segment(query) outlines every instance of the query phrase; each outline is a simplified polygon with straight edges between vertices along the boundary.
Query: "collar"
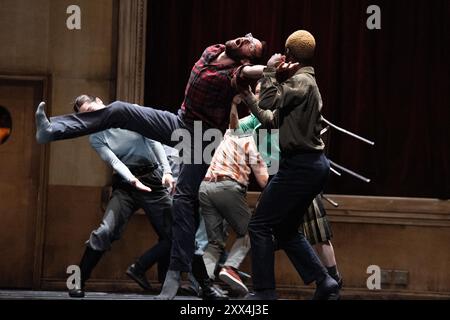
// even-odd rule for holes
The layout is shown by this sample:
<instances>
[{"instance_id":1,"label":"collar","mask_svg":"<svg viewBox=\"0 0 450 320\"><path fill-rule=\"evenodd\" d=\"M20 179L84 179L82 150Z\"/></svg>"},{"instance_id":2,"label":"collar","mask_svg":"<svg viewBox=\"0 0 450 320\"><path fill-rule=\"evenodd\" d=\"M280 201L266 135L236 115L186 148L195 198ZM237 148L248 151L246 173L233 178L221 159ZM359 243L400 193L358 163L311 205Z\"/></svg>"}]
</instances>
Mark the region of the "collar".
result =
<instances>
[{"instance_id":1,"label":"collar","mask_svg":"<svg viewBox=\"0 0 450 320\"><path fill-rule=\"evenodd\" d=\"M236 129L227 129L225 135L232 136L234 136L240 138L251 136L253 135L253 132L244 132L242 129L238 128Z\"/></svg>"},{"instance_id":2,"label":"collar","mask_svg":"<svg viewBox=\"0 0 450 320\"><path fill-rule=\"evenodd\" d=\"M305 66L307 67L303 67L296 72L295 75L302 74L309 74L313 76L315 76L314 68L310 66Z\"/></svg>"},{"instance_id":3,"label":"collar","mask_svg":"<svg viewBox=\"0 0 450 320\"><path fill-rule=\"evenodd\" d=\"M232 64L214 63L212 62L215 60L226 50L226 46L222 44L218 44L212 46L207 49L208 50L208 54L207 55L204 59L205 63L205 65L212 66L216 68L221 69L235 68L240 66L240 63L234 61Z\"/></svg>"}]
</instances>

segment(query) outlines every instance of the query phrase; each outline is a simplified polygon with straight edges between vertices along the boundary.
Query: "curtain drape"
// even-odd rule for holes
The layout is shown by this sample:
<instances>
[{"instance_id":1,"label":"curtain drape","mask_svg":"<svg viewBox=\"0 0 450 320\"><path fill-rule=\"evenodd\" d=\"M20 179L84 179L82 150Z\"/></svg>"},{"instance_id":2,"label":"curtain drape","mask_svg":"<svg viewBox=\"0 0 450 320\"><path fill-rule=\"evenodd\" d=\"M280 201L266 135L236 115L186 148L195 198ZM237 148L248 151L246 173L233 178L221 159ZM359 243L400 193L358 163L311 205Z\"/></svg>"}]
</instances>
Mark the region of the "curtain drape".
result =
<instances>
[{"instance_id":1,"label":"curtain drape","mask_svg":"<svg viewBox=\"0 0 450 320\"><path fill-rule=\"evenodd\" d=\"M283 52L285 39L295 30L306 29L313 33L317 42L315 65L317 81L324 101L323 115L332 122L375 141L377 146L371 147L333 130L330 140L329 157L334 161L371 178L372 182L368 184L347 176L339 177L331 176L326 192L331 193L363 195L448 198L450 194L450 63L450 25L450 0L417 1L397 0L283 0L216 0L149 0L147 33L145 105L176 111L182 102L185 86L192 66L208 45L224 42L250 32L257 38L267 41L270 53ZM368 6L376 4L381 8L381 30L369 30L366 26Z\"/></svg>"}]
</instances>

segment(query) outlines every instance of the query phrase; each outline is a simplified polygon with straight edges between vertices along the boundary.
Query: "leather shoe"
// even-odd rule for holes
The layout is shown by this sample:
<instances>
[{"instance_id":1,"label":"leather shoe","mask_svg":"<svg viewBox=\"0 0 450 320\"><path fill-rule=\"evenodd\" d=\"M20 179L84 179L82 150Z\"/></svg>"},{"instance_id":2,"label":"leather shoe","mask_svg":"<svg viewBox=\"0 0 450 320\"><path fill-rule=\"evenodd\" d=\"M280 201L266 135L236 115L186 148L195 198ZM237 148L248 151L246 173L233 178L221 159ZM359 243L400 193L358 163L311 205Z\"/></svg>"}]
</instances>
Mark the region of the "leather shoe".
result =
<instances>
[{"instance_id":1,"label":"leather shoe","mask_svg":"<svg viewBox=\"0 0 450 320\"><path fill-rule=\"evenodd\" d=\"M85 297L85 293L83 288L79 287L77 287L69 291L69 296L72 298L83 298Z\"/></svg>"},{"instance_id":2,"label":"leather shoe","mask_svg":"<svg viewBox=\"0 0 450 320\"><path fill-rule=\"evenodd\" d=\"M127 269L126 274L133 280L143 289L149 291L151 291L152 288L146 277L144 272L141 272L135 264L133 264Z\"/></svg>"},{"instance_id":3,"label":"leather shoe","mask_svg":"<svg viewBox=\"0 0 450 320\"><path fill-rule=\"evenodd\" d=\"M277 300L278 298L275 290L269 289L271 290L262 290L256 291L252 293L247 294L244 299L247 300Z\"/></svg>"},{"instance_id":4,"label":"leather shoe","mask_svg":"<svg viewBox=\"0 0 450 320\"><path fill-rule=\"evenodd\" d=\"M202 292L201 296L203 300L228 300L229 298L227 295L218 290L215 286L211 285L209 285L202 288Z\"/></svg>"},{"instance_id":5,"label":"leather shoe","mask_svg":"<svg viewBox=\"0 0 450 320\"><path fill-rule=\"evenodd\" d=\"M339 286L337 282L330 276L327 274L325 278L319 283L318 282L317 287L314 295L313 300L339 300L340 296L339 295Z\"/></svg>"}]
</instances>

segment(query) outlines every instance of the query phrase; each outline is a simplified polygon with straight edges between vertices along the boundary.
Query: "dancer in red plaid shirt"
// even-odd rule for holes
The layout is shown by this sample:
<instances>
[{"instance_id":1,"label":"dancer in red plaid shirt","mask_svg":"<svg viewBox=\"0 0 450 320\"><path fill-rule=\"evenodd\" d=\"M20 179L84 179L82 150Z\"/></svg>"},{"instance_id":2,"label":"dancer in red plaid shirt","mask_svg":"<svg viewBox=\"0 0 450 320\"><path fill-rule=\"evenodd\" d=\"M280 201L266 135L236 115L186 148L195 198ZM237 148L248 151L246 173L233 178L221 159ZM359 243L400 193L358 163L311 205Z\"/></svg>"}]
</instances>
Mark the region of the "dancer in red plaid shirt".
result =
<instances>
[{"instance_id":1,"label":"dancer in red plaid shirt","mask_svg":"<svg viewBox=\"0 0 450 320\"><path fill-rule=\"evenodd\" d=\"M263 43L249 35L228 41L223 45L215 45L207 48L193 68L186 88L184 101L177 115L168 112L117 101L99 110L78 114L53 117L48 120L44 111L45 102L40 104L36 113L37 141L41 143L73 138L112 128L120 128L138 132L144 136L170 146L175 146L178 142L171 140L172 133L178 129L185 129L194 137L194 121L202 121L202 133L194 139L202 139L204 131L210 128L216 128L224 132L227 128L232 99L236 95L238 86L246 87L248 82L261 77L264 66L252 65L262 58L264 49ZM173 299L178 290L181 272L190 272L192 263L192 272L201 278L204 268L202 257L194 257L194 244L199 186L209 166L203 161L196 164L183 158L174 200L173 237L170 266L159 299ZM222 295L215 291L207 279L198 279L203 291L203 299L224 299ZM191 155L202 153L207 144L196 140L190 148Z\"/></svg>"}]
</instances>

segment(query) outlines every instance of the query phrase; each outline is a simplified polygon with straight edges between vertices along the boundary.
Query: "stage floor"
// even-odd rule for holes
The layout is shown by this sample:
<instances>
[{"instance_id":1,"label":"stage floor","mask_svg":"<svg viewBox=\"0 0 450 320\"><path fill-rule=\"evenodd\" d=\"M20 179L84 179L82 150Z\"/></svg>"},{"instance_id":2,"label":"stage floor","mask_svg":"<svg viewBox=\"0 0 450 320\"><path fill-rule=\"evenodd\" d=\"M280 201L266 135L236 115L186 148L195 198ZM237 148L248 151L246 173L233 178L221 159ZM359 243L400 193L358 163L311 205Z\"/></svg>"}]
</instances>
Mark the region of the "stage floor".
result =
<instances>
[{"instance_id":1,"label":"stage floor","mask_svg":"<svg viewBox=\"0 0 450 320\"><path fill-rule=\"evenodd\" d=\"M21 290L0 290L0 300L68 300L85 300L92 301L96 300L113 301L155 301L156 293L149 293L145 294L137 293L126 293L86 292L85 298L71 298L66 291L43 291ZM449 300L450 295L441 293L418 293L396 292L387 290L378 292L371 292L347 289L341 291L341 300L436 300ZM280 300L310 300L314 292L310 291L296 291L296 294L291 293L278 296ZM185 301L202 301L198 297L183 295L177 295L174 300ZM240 299L230 297L230 301L239 301Z\"/></svg>"},{"instance_id":2,"label":"stage floor","mask_svg":"<svg viewBox=\"0 0 450 320\"><path fill-rule=\"evenodd\" d=\"M152 300L157 295L145 294L138 294L116 293L87 292L85 298L71 298L66 291L32 291L10 290L0 290L0 300L101 300L124 301L131 300L129 301L142 300ZM174 300L201 300L200 298L189 296L177 296Z\"/></svg>"}]
</instances>

